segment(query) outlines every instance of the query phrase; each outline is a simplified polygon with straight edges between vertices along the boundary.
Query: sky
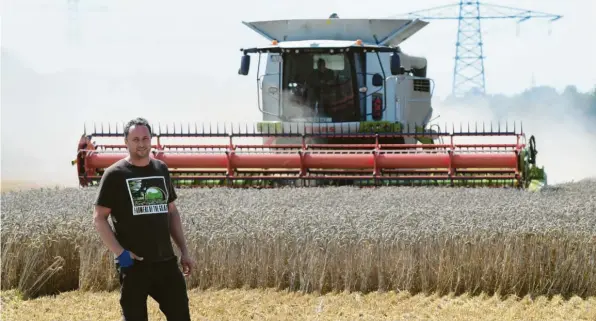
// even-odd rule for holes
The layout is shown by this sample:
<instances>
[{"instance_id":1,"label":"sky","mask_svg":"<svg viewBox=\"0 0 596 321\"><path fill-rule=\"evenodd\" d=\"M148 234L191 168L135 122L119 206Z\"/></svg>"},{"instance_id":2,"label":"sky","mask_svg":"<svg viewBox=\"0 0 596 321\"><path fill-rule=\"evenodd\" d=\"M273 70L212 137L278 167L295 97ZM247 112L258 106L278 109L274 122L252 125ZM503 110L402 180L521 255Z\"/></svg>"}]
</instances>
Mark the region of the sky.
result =
<instances>
[{"instance_id":1,"label":"sky","mask_svg":"<svg viewBox=\"0 0 596 321\"><path fill-rule=\"evenodd\" d=\"M242 21L303 18L326 18L335 11L342 18L389 18L409 12L450 3L446 1L428 0L412 2L377 1L372 5L358 0L322 1L305 0L293 2L261 0L229 2L213 1L206 5L196 1L178 0L165 1L143 0L118 1L78 0L78 15L68 15L68 0L5 0L2 4L1 62L2 74L2 131L2 179L42 179L51 184L76 185L76 171L69 163L76 155L75 146L86 122L124 122L133 117L142 116L155 123L256 121L261 117L257 104L255 63L248 77L239 76L240 48L264 44L268 41L243 25ZM596 83L596 65L591 61L596 55L596 46L588 39L589 30L596 30L596 23L591 15L596 11L596 3L586 0L553 1L499 0L498 4L563 15L563 19L550 23L544 19L528 20L518 26L514 20L483 21L486 85L488 93L516 94L533 85L554 87L562 91L567 85L574 85L581 91L591 90ZM428 58L428 72L435 82L435 100L450 94L453 73L457 22L432 20L428 26L401 45L404 52Z\"/></svg>"}]
</instances>

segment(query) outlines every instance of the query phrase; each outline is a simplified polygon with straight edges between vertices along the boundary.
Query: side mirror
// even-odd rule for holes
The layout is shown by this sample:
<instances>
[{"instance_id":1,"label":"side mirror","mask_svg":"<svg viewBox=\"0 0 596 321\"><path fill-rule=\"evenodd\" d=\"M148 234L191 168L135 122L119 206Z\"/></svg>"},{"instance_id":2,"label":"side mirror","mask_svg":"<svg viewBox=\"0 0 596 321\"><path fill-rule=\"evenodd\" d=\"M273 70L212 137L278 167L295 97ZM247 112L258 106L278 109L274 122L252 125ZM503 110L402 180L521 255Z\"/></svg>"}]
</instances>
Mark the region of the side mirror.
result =
<instances>
[{"instance_id":1,"label":"side mirror","mask_svg":"<svg viewBox=\"0 0 596 321\"><path fill-rule=\"evenodd\" d=\"M239 75L248 75L250 66L250 58L252 58L248 55L246 54L241 57L241 64L240 68L238 72Z\"/></svg>"},{"instance_id":2,"label":"side mirror","mask_svg":"<svg viewBox=\"0 0 596 321\"><path fill-rule=\"evenodd\" d=\"M378 73L377 73L373 75L372 80L372 85L376 87L382 87L383 85L383 77Z\"/></svg>"},{"instance_id":3,"label":"side mirror","mask_svg":"<svg viewBox=\"0 0 596 321\"><path fill-rule=\"evenodd\" d=\"M394 75L398 75L402 73L403 73L401 66L400 55L399 57L398 53L393 53L391 56L390 66L391 74Z\"/></svg>"}]
</instances>

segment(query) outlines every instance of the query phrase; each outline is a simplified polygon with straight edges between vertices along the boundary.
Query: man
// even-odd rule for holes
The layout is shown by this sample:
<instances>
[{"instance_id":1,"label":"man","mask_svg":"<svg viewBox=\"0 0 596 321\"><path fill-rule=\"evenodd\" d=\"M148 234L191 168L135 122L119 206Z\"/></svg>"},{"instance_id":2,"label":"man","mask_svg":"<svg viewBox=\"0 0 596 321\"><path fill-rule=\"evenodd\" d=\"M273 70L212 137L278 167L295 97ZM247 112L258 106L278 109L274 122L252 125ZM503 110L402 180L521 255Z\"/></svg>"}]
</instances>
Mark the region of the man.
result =
<instances>
[{"instance_id":1,"label":"man","mask_svg":"<svg viewBox=\"0 0 596 321\"><path fill-rule=\"evenodd\" d=\"M308 80L309 90L309 104L314 107L317 102L319 107L314 111L320 116L322 111L324 115L327 103L326 94L328 94L329 88L328 86L333 84L335 76L332 70L326 68L326 63L324 59L320 58L317 61L317 69L313 71L310 75Z\"/></svg>"},{"instance_id":2,"label":"man","mask_svg":"<svg viewBox=\"0 0 596 321\"><path fill-rule=\"evenodd\" d=\"M190 321L190 317L186 283L183 275L179 268L170 238L171 235L181 252L180 261L186 276L191 273L194 263L190 257L183 234L180 217L174 202L177 198L167 167L163 162L150 157L152 132L151 128L144 118L135 118L124 127L124 141L128 149L129 155L107 168L100 182L98 195L94 204L94 224L104 243L115 256L121 289L120 303L124 320L147 320L147 301L148 295L155 299L168 320ZM111 229L107 220L110 215L116 232Z\"/></svg>"},{"instance_id":3,"label":"man","mask_svg":"<svg viewBox=\"0 0 596 321\"><path fill-rule=\"evenodd\" d=\"M326 67L326 63L324 59L320 58L317 61L317 69L312 72L310 76L310 82L313 87L319 87L318 90L323 85L332 85L335 79L334 72Z\"/></svg>"}]
</instances>

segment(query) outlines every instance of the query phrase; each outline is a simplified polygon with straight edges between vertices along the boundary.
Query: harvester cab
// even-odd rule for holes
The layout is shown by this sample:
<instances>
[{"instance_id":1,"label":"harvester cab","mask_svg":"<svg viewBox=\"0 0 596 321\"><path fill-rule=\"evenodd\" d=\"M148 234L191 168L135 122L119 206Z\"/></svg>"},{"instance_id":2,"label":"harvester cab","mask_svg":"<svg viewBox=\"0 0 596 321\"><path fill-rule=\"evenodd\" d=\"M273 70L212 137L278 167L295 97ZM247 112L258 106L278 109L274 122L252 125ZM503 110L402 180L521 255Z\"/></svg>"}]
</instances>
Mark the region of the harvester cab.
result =
<instances>
[{"instance_id":1,"label":"harvester cab","mask_svg":"<svg viewBox=\"0 0 596 321\"><path fill-rule=\"evenodd\" d=\"M340 19L335 13L328 19L281 20L269 21L244 22L244 24L270 41L268 45L242 50L239 74L248 75L251 62L251 54L258 54L258 67L257 74L259 107L263 117L257 128L262 132L284 132L292 130L302 133L348 133L369 132L377 130L390 131L423 131L432 117L432 80L426 77L427 62L424 57L408 56L397 46L429 23L420 20ZM402 137L382 139L386 143L405 143L414 144L425 137ZM260 75L263 56L265 61L264 74ZM321 142L330 140L318 138ZM273 144L279 141L269 139Z\"/></svg>"},{"instance_id":2,"label":"harvester cab","mask_svg":"<svg viewBox=\"0 0 596 321\"><path fill-rule=\"evenodd\" d=\"M431 126L433 82L427 75L426 58L407 55L398 46L429 23L419 20L369 19L341 19L334 13L330 18L245 22L244 24L267 39L269 44L241 50L241 62L238 74L249 75L252 55L258 55L257 81L258 85L257 96L262 118L255 126L196 125L165 127L153 125L153 157L167 163L175 186L277 186L298 183L302 186L329 184L380 185L511 186L521 188L536 188L546 183L544 169L536 167L535 138L531 137L527 146L521 126L493 126L452 129ZM80 186L96 185L108 167L127 155L121 130L108 125L107 130L94 128L91 134L98 142L93 150L78 147L77 168ZM494 136L510 139L507 143L489 143L485 139ZM240 143L238 138L257 138L256 144ZM221 144L197 142L206 139L225 139ZM457 137L474 138L473 143L458 143Z\"/></svg>"}]
</instances>

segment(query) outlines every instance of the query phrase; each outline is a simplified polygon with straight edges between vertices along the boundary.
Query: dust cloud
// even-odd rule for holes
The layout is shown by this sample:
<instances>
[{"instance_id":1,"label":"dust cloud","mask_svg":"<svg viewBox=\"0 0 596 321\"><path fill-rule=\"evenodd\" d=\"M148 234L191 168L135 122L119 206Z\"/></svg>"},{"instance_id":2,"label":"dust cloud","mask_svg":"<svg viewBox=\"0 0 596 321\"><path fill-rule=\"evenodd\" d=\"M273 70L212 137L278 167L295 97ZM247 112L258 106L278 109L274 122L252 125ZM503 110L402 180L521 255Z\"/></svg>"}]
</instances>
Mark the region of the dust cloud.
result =
<instances>
[{"instance_id":1,"label":"dust cloud","mask_svg":"<svg viewBox=\"0 0 596 321\"><path fill-rule=\"evenodd\" d=\"M537 166L544 167L547 174L548 184L557 184L565 182L576 181L596 176L596 168L592 164L596 156L596 132L593 127L596 117L587 115L581 106L577 106L573 99L562 95L556 95L553 100L553 95L543 91L535 90L524 99L517 97L505 97L471 98L456 102L434 100L434 117L440 116L433 123L439 124L443 128L447 125L447 130L451 130L476 131L490 131L492 126L492 131L512 131L515 125L517 130L523 129L527 144L531 136L535 137L537 153ZM479 143L484 142L501 143L515 143L515 139L496 137L476 137L474 138L462 138L458 141Z\"/></svg>"},{"instance_id":2,"label":"dust cloud","mask_svg":"<svg viewBox=\"0 0 596 321\"><path fill-rule=\"evenodd\" d=\"M258 119L259 113L256 102L257 96L254 87L254 79L242 78L248 88L235 88L235 95L230 95L222 85L209 80L206 76L190 73L179 73L153 72L118 75L77 70L67 70L42 74L35 71L9 51L2 48L2 67L1 174L2 181L35 182L39 185L77 186L76 168L70 164L76 157L76 147L86 126L87 133L92 132L94 123L100 129L108 130L109 125L114 132L116 124L121 131L125 122L136 117L146 117L153 125L172 130L174 123L179 131L181 126L187 131L189 124L194 131L195 124L208 132L211 124L213 130L223 130L225 124L240 122L251 122ZM123 143L122 137L108 139L95 138L96 143Z\"/></svg>"}]
</instances>

